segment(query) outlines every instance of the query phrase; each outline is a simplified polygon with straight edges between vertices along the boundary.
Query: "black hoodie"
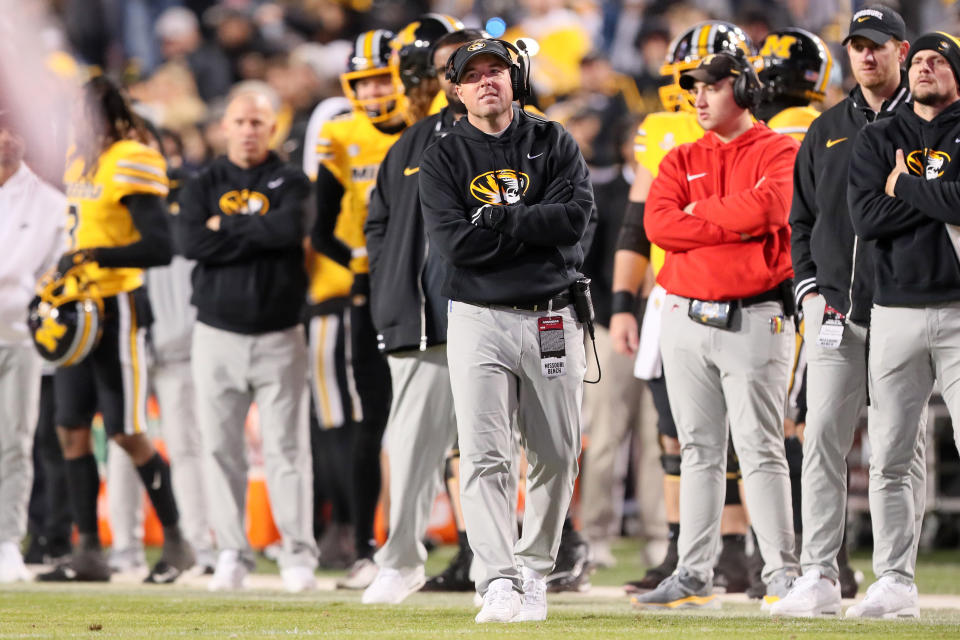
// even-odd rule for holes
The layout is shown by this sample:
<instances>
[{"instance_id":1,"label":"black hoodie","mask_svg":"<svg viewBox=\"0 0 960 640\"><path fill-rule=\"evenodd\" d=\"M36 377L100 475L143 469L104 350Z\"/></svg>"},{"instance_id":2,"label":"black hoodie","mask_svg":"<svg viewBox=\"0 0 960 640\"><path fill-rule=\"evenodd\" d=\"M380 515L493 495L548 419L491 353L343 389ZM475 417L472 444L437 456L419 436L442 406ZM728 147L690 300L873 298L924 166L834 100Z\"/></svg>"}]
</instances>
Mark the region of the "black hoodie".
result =
<instances>
[{"instance_id":1,"label":"black hoodie","mask_svg":"<svg viewBox=\"0 0 960 640\"><path fill-rule=\"evenodd\" d=\"M285 163L272 152L262 164L246 169L236 166L225 157L218 158L184 187L180 200L181 208L175 228L180 251L186 258L198 260L192 277L194 290L191 301L198 309L198 321L217 328L242 334L256 334L287 329L298 324L307 286L303 252L305 202L309 194L309 181L301 171ZM221 229L213 232L205 226L208 218L220 215Z\"/></svg>"},{"instance_id":2,"label":"black hoodie","mask_svg":"<svg viewBox=\"0 0 960 640\"><path fill-rule=\"evenodd\" d=\"M945 223L960 226L960 101L956 101L928 122L915 114L912 107L905 105L898 107L893 118L881 120L864 128L856 140L851 160L848 198L852 221L857 236L872 243L875 267L875 303L885 306L927 305L960 300L960 262L949 237ZM898 149L903 150L908 170L897 179L894 198L884 193L888 176L895 165L895 154Z\"/></svg>"},{"instance_id":3,"label":"black hoodie","mask_svg":"<svg viewBox=\"0 0 960 640\"><path fill-rule=\"evenodd\" d=\"M420 165L420 199L430 243L451 265L441 293L454 300L483 304L518 304L544 301L568 289L579 276L584 257L582 242L595 206L588 170L575 141L559 124L529 114L514 105L514 118L500 137L483 133L463 118L450 132L427 149ZM543 202L547 189L558 179L569 180L574 190L567 202ZM492 229L471 224L471 213L485 204L494 205L496 223Z\"/></svg>"},{"instance_id":4,"label":"black hoodie","mask_svg":"<svg viewBox=\"0 0 960 640\"><path fill-rule=\"evenodd\" d=\"M859 131L871 121L892 116L898 105L908 102L910 97L904 72L900 86L882 106L878 115L868 105L859 86L855 87L844 100L822 114L811 124L803 141L794 166L794 189L790 215L792 264L795 273L797 308L801 308L802 299L806 294L819 292L830 305L848 316L850 320L864 326L868 324L873 295L873 262L869 251L856 238L851 223L845 194L853 145Z\"/></svg>"}]
</instances>

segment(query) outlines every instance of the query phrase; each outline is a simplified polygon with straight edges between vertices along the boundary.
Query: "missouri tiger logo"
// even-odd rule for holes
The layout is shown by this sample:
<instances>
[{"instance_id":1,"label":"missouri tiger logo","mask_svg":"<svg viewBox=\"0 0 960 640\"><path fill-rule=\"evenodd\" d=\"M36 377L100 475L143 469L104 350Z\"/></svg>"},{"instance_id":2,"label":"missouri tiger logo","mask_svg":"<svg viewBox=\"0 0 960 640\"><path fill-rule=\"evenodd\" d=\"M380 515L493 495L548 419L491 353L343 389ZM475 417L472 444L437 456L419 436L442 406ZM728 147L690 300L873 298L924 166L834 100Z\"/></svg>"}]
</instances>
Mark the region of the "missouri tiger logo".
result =
<instances>
[{"instance_id":1,"label":"missouri tiger logo","mask_svg":"<svg viewBox=\"0 0 960 640\"><path fill-rule=\"evenodd\" d=\"M486 47L486 42L481 40L474 43L467 47L467 50L472 52Z\"/></svg>"},{"instance_id":2,"label":"missouri tiger logo","mask_svg":"<svg viewBox=\"0 0 960 640\"><path fill-rule=\"evenodd\" d=\"M511 204L518 203L529 187L529 178L527 174L510 169L501 170L489 171L474 178L470 184L470 191L474 198L486 204L497 205Z\"/></svg>"},{"instance_id":3,"label":"missouri tiger logo","mask_svg":"<svg viewBox=\"0 0 960 640\"><path fill-rule=\"evenodd\" d=\"M910 173L920 176L924 176L928 181L942 177L946 166L951 160L951 156L947 153L942 151L927 149L913 151L907 156L906 161ZM924 157L927 161L924 165Z\"/></svg>"},{"instance_id":4,"label":"missouri tiger logo","mask_svg":"<svg viewBox=\"0 0 960 640\"><path fill-rule=\"evenodd\" d=\"M269 210L270 206L268 198L259 192L245 189L241 190L232 190L222 195L219 201L219 206L222 212L226 215L264 215Z\"/></svg>"}]
</instances>

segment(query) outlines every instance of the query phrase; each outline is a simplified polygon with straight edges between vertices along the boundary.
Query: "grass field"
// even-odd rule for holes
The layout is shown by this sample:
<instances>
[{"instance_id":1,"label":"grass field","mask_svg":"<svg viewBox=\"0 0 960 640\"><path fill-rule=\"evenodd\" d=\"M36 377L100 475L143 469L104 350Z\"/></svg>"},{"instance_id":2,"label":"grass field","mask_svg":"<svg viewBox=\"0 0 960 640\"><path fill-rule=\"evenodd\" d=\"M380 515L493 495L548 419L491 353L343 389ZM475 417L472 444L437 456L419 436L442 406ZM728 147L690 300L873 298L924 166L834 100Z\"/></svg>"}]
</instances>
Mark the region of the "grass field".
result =
<instances>
[{"instance_id":1,"label":"grass field","mask_svg":"<svg viewBox=\"0 0 960 640\"><path fill-rule=\"evenodd\" d=\"M116 583L105 585L57 585L31 584L0 587L0 638L28 637L135 638L205 637L228 638L318 637L339 638L428 638L491 637L508 639L553 638L635 638L640 637L733 639L862 638L960 638L960 608L925 609L919 622L846 621L842 620L772 620L761 612L758 604L726 603L721 611L700 615L687 613L655 615L634 611L625 598L610 597L611 590L599 587L618 585L642 571L631 543L621 543L614 550L621 562L616 569L599 571L593 576L594 594L551 594L549 621L514 625L475 625L471 594L416 594L397 607L370 607L359 604L359 593L322 591L307 595L290 595L274 590L252 590L224 596L181 585L165 587ZM922 594L943 593L960 594L960 551L922 555L917 578ZM427 573L440 570L454 550L445 547L431 554ZM853 561L870 579L868 557L858 554ZM276 566L263 561L257 571L273 572ZM339 574L321 572L320 576L328 578Z\"/></svg>"}]
</instances>

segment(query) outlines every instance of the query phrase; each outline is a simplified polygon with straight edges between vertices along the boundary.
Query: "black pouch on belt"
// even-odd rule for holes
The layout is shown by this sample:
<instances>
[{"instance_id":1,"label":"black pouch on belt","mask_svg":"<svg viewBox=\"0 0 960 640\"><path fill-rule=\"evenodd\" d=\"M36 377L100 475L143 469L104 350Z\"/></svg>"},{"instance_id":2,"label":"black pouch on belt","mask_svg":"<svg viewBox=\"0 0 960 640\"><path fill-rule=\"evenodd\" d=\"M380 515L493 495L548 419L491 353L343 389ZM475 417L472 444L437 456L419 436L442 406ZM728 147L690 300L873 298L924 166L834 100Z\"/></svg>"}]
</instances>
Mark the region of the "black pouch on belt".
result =
<instances>
[{"instance_id":1,"label":"black pouch on belt","mask_svg":"<svg viewBox=\"0 0 960 640\"><path fill-rule=\"evenodd\" d=\"M701 324L722 329L729 329L732 323L733 311L733 303L730 301L708 301L691 299L689 304L688 315L692 320Z\"/></svg>"}]
</instances>

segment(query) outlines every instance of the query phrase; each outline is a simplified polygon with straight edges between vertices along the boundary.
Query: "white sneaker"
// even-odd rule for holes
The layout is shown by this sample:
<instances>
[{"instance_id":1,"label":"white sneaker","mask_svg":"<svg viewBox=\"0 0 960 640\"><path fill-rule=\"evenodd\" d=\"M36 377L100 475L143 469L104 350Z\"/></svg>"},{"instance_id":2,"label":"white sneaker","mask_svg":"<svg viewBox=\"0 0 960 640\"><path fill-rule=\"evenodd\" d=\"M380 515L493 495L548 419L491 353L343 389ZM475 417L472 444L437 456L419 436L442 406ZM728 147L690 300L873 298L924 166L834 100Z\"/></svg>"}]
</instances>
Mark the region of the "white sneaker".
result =
<instances>
[{"instance_id":1,"label":"white sneaker","mask_svg":"<svg viewBox=\"0 0 960 640\"><path fill-rule=\"evenodd\" d=\"M244 581L249 571L240 558L239 550L223 550L219 554L213 576L206 586L209 591L221 591L238 590L244 588Z\"/></svg>"},{"instance_id":2,"label":"white sneaker","mask_svg":"<svg viewBox=\"0 0 960 640\"><path fill-rule=\"evenodd\" d=\"M11 583L21 581L33 581L33 574L26 568L18 545L12 542L0 543L0 583Z\"/></svg>"},{"instance_id":3,"label":"white sneaker","mask_svg":"<svg viewBox=\"0 0 960 640\"><path fill-rule=\"evenodd\" d=\"M417 567L398 569L384 567L380 568L375 578L362 595L361 602L365 604L399 604L410 595L422 588L426 581L423 565Z\"/></svg>"},{"instance_id":4,"label":"white sneaker","mask_svg":"<svg viewBox=\"0 0 960 640\"><path fill-rule=\"evenodd\" d=\"M312 591L316 589L316 581L313 570L309 567L303 566L294 566L285 568L281 570L281 577L286 591L292 593L300 593L306 591Z\"/></svg>"},{"instance_id":5,"label":"white sneaker","mask_svg":"<svg viewBox=\"0 0 960 640\"><path fill-rule=\"evenodd\" d=\"M820 571L816 569L810 569L793 583L792 587L784 597L770 605L770 612L771 616L811 617L823 615L837 615L841 607L841 595L839 581L832 582L828 579L822 576Z\"/></svg>"},{"instance_id":6,"label":"white sneaker","mask_svg":"<svg viewBox=\"0 0 960 640\"><path fill-rule=\"evenodd\" d=\"M892 576L883 576L879 580L869 587L863 600L847 609L845 618L858 618L862 617L891 619L902 618L915 618L919 617L918 592L915 583L904 584Z\"/></svg>"},{"instance_id":7,"label":"white sneaker","mask_svg":"<svg viewBox=\"0 0 960 640\"><path fill-rule=\"evenodd\" d=\"M605 540L588 541L590 563L596 567L603 568L612 568L616 566L617 561L611 550L609 542Z\"/></svg>"},{"instance_id":8,"label":"white sneaker","mask_svg":"<svg viewBox=\"0 0 960 640\"><path fill-rule=\"evenodd\" d=\"M373 581L377 575L378 571L378 566L371 560L366 558L362 558L355 561L347 575L337 581L336 585L338 588L355 590L366 589Z\"/></svg>"},{"instance_id":9,"label":"white sneaker","mask_svg":"<svg viewBox=\"0 0 960 640\"><path fill-rule=\"evenodd\" d=\"M473 603L474 607L480 609L483 605L483 596L477 592L474 592L473 597Z\"/></svg>"},{"instance_id":10,"label":"white sneaker","mask_svg":"<svg viewBox=\"0 0 960 640\"><path fill-rule=\"evenodd\" d=\"M512 580L501 578L491 582L483 598L483 605L481 610L474 619L478 623L495 622L510 623L520 611L521 603L521 595L514 590Z\"/></svg>"},{"instance_id":11,"label":"white sneaker","mask_svg":"<svg viewBox=\"0 0 960 640\"><path fill-rule=\"evenodd\" d=\"M546 582L545 577L534 571L523 567L523 595L520 610L512 620L514 622L539 621L545 621L547 616Z\"/></svg>"}]
</instances>

